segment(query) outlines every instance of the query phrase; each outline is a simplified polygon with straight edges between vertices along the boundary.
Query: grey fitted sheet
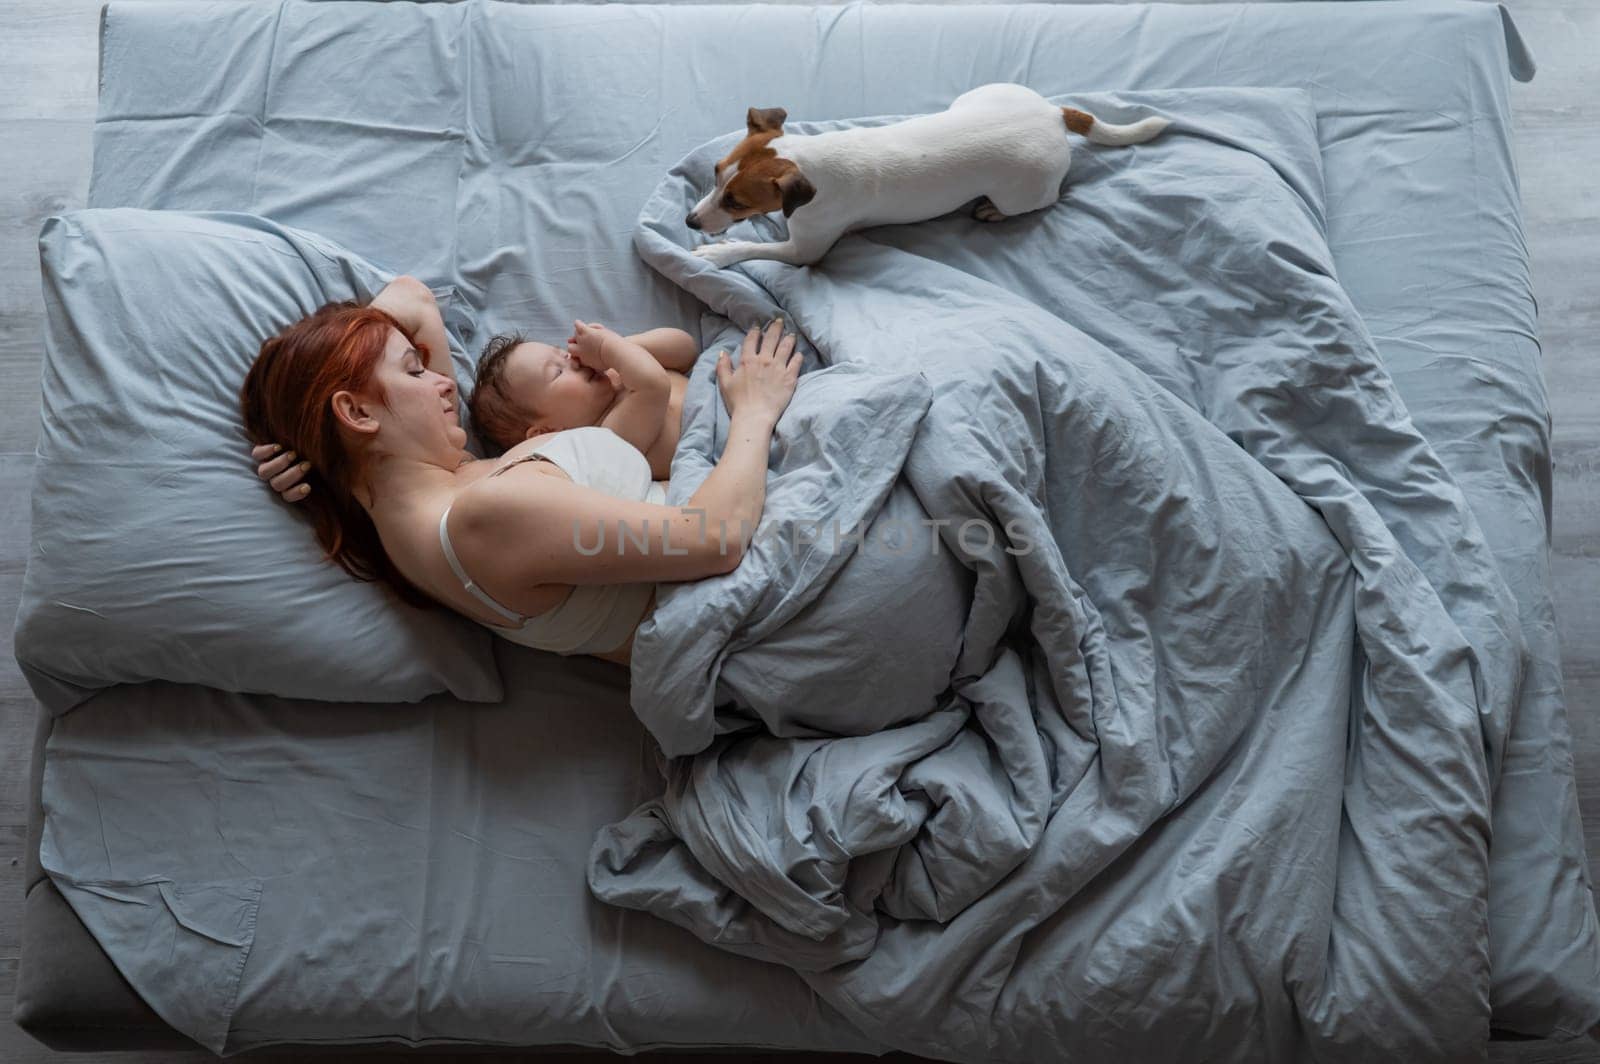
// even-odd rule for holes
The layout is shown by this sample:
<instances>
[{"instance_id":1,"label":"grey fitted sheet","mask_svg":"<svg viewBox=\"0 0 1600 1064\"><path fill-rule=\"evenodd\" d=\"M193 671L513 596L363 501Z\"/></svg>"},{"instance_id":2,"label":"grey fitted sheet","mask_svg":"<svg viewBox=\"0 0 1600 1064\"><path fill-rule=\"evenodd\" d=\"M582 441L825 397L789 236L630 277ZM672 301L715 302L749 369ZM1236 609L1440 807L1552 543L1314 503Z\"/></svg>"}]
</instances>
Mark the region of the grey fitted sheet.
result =
<instances>
[{"instance_id":1,"label":"grey fitted sheet","mask_svg":"<svg viewBox=\"0 0 1600 1064\"><path fill-rule=\"evenodd\" d=\"M559 8L470 5L111 6L106 21L91 205L253 210L333 238L383 265L467 291L487 332L512 325L549 339L583 314L623 328L700 324L700 305L646 269L630 249L634 217L661 174L691 146L739 125L745 107L781 104L801 119L929 111L984 80L1020 80L1046 93L1216 85L1290 85L1308 90L1317 109L1331 247L1340 273L1413 417L1464 490L1516 598L1532 658L1497 797L1490 901L1496 1025L1533 1034L1573 1034L1596 1019L1579 1005L1593 958L1572 949L1573 914L1590 905L1548 596L1548 423L1507 124L1506 69L1529 66L1496 7L1462 3L1142 7ZM472 707L447 698L381 709L283 701L162 685L110 689L58 722L46 748L44 862L79 914L165 1019L214 1048L234 1050L286 1040L543 1041L630 1047L704 1043L871 1049L786 970L716 953L654 919L600 907L585 891L582 865L594 832L659 786L615 670L499 646L506 704ZM158 932L236 969L232 990L205 1002L125 950L130 905ZM122 882L164 876L209 888L130 904L70 884L108 871ZM413 926L412 948L377 970L355 949L364 921ZM263 881L252 929L229 946L207 922L240 916L246 879ZM173 865L175 831L217 838Z\"/></svg>"}]
</instances>

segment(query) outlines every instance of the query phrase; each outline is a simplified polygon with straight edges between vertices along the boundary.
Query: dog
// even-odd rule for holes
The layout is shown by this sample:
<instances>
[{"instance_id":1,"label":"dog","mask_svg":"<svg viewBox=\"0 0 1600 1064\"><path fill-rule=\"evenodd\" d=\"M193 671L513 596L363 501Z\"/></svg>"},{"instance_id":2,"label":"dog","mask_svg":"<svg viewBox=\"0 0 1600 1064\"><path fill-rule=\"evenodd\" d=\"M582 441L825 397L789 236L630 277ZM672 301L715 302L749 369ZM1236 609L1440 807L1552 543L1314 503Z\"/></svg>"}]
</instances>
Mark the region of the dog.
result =
<instances>
[{"instance_id":1,"label":"dog","mask_svg":"<svg viewBox=\"0 0 1600 1064\"><path fill-rule=\"evenodd\" d=\"M972 215L980 221L993 223L1056 203L1071 160L1070 130L1096 144L1117 146L1147 142L1171 125L1166 118L1148 117L1128 125L1111 125L1083 111L1052 104L1028 87L1014 84L989 84L964 93L945 111L879 127L847 129L808 136L783 134L787 113L783 108L748 109L746 137L714 167L715 186L685 217L687 227L715 236L742 219L781 210L788 221L788 240L775 243L735 241L703 244L693 254L721 268L752 259L774 260L797 266L815 263L845 232L869 226L914 222L941 216L977 199Z\"/></svg>"}]
</instances>

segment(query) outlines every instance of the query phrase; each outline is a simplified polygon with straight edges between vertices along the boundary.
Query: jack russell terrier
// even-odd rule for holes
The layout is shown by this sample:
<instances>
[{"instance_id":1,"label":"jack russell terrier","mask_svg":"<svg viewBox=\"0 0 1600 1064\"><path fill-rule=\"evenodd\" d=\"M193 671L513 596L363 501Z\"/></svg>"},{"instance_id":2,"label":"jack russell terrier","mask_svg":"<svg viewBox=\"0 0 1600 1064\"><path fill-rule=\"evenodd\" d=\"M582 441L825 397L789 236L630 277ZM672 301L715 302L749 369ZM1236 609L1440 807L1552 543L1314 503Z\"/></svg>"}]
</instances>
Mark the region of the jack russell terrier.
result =
<instances>
[{"instance_id":1,"label":"jack russell terrier","mask_svg":"<svg viewBox=\"0 0 1600 1064\"><path fill-rule=\"evenodd\" d=\"M1169 120L1152 116L1128 125L1107 124L1082 111L1051 104L1035 91L1017 84L989 84L962 94L943 112L879 127L847 129L809 136L784 134L785 109L749 109L747 135L715 168L715 187L685 217L687 227L718 235L737 221L781 209L788 220L788 241L773 243L738 241L704 244L693 253L721 268L752 259L771 259L798 266L817 262L843 233L868 226L914 222L941 216L979 198L972 216L987 223L1044 208L1056 202L1070 163L1069 129L1096 144L1120 146L1148 141L1169 126Z\"/></svg>"}]
</instances>

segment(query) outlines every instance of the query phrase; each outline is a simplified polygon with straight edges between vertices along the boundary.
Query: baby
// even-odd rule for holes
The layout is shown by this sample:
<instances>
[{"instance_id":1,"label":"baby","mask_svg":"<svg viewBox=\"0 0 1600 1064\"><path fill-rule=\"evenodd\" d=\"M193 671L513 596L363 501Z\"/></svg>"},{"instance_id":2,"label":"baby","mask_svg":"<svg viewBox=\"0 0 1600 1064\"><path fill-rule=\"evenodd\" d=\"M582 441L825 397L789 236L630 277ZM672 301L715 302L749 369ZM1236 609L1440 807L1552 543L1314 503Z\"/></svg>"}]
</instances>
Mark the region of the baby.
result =
<instances>
[{"instance_id":1,"label":"baby","mask_svg":"<svg viewBox=\"0 0 1600 1064\"><path fill-rule=\"evenodd\" d=\"M681 408L687 383L685 373L700 354L693 339L680 329L660 328L625 337L599 324L577 321L564 350L514 334L493 337L482 353L469 406L474 425L486 441L503 450L527 438L565 429L594 425L609 428L645 454L655 480L668 480L672 456L679 442Z\"/></svg>"}]
</instances>

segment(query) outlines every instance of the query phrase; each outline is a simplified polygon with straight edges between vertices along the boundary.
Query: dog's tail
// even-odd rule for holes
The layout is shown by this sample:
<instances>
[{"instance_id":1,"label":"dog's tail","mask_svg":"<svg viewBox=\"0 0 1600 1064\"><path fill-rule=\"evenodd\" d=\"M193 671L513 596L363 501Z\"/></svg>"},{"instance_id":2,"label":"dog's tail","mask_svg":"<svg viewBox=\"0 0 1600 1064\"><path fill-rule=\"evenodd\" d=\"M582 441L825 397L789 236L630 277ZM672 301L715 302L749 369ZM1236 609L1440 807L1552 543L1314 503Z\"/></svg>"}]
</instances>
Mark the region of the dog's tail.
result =
<instances>
[{"instance_id":1,"label":"dog's tail","mask_svg":"<svg viewBox=\"0 0 1600 1064\"><path fill-rule=\"evenodd\" d=\"M1146 142L1158 135L1172 123L1166 118L1150 117L1131 124L1117 125L1102 122L1086 112L1063 106L1062 113L1066 126L1070 131L1085 136L1093 143L1111 146L1122 146Z\"/></svg>"}]
</instances>

